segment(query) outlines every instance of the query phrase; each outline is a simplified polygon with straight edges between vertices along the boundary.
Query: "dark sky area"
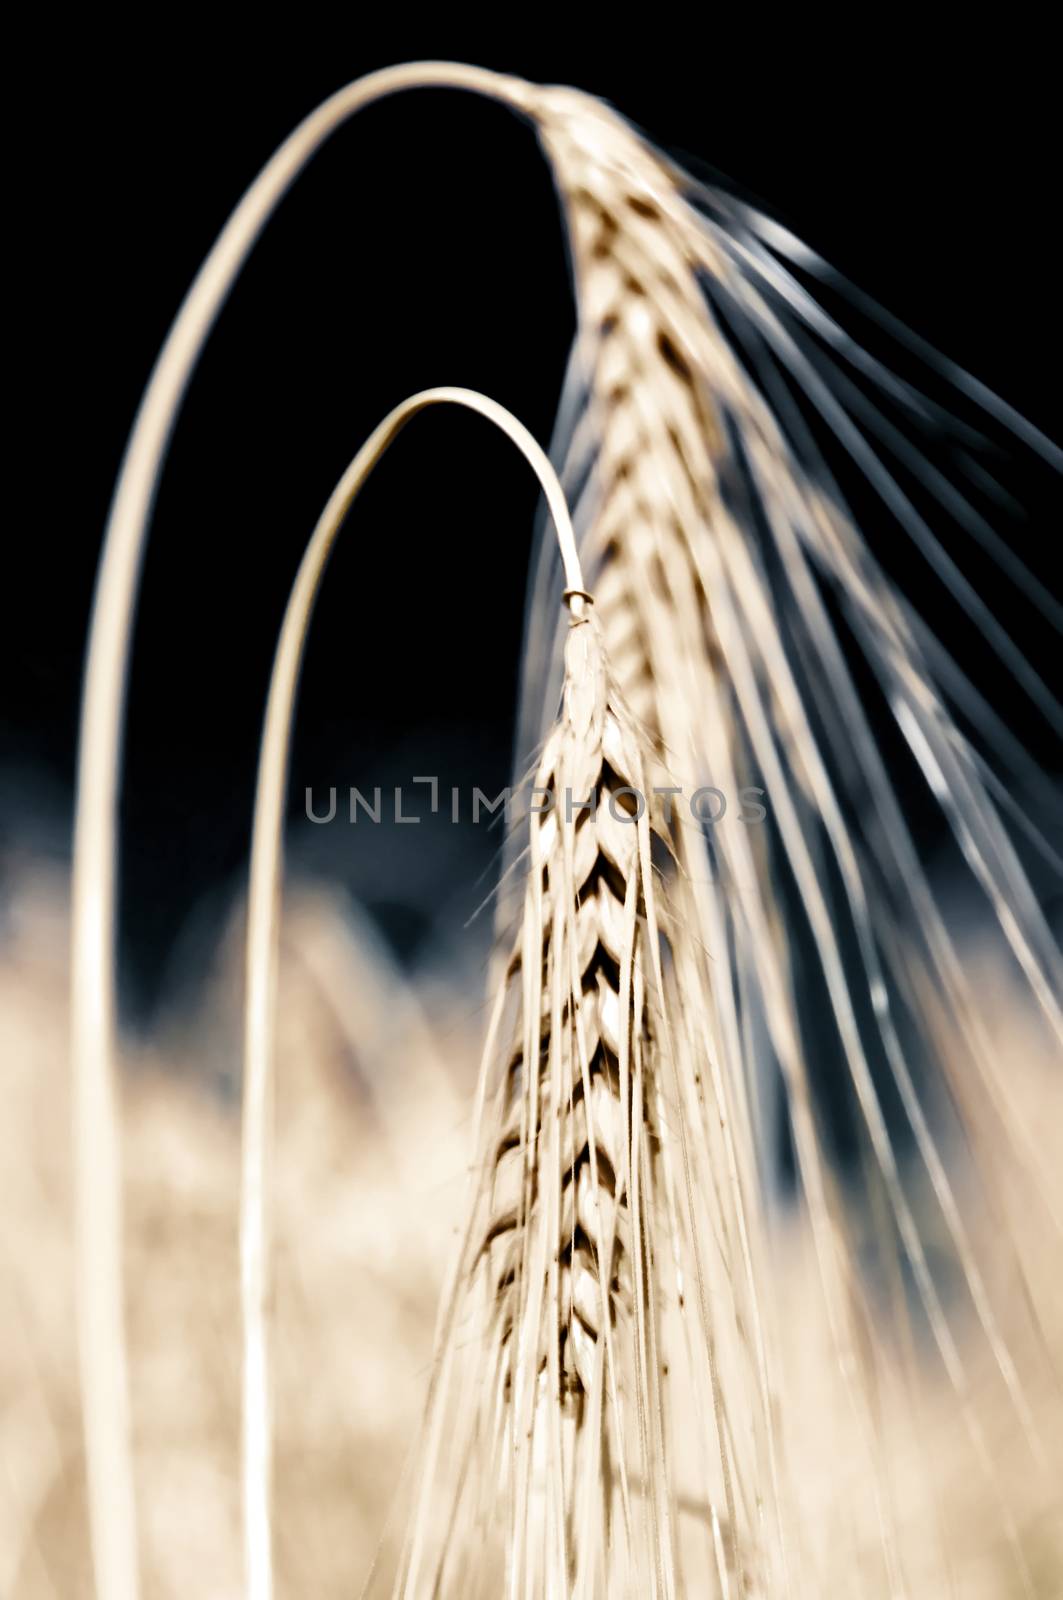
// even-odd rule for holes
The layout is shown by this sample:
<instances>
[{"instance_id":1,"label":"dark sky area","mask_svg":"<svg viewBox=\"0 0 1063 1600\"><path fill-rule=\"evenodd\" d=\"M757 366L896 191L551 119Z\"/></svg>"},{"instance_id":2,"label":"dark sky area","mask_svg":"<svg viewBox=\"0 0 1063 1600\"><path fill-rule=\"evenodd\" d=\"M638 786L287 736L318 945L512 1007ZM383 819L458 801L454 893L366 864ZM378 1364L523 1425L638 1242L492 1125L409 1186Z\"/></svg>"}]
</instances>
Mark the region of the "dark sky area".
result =
<instances>
[{"instance_id":1,"label":"dark sky area","mask_svg":"<svg viewBox=\"0 0 1063 1600\"><path fill-rule=\"evenodd\" d=\"M284 135L325 94L373 67L416 56L448 55L600 92L668 149L718 168L941 348L1058 438L1060 335L1055 186L1058 158L1052 52L1033 36L976 39L934 55L921 39L874 34L781 37L761 11L738 36L707 30L688 38L674 9L659 54L643 38L654 17L597 23L598 46L580 49L524 12L527 37L396 23L386 40L311 22L303 12L227 39L174 10L171 26L63 36L61 92L43 53L23 63L28 83L51 104L24 151L32 210L17 249L35 294L8 313L31 337L33 365L21 397L31 448L13 474L30 478L36 510L5 539L0 739L0 826L15 839L49 793L64 828L73 772L80 664L101 532L125 437L149 369L180 299L233 204ZM532 132L504 110L466 95L423 92L370 108L334 137L270 223L222 316L184 406L160 493L143 583L129 719L124 803L123 950L132 1005L149 1007L178 936L203 897L233 883L244 862L258 734L273 641L300 551L330 488L373 425L405 394L446 382L487 391L548 441L574 322L557 203ZM501 787L508 771L535 482L510 445L474 417L439 412L418 421L375 474L339 544L316 616L303 682L293 778L297 809L306 783L372 786L430 770L446 781ZM460 925L483 891L475 883L498 840L409 828L402 870L421 894L388 887L401 874L380 840L356 848L347 830L309 843L307 858L377 907L401 950L416 950L424 917L447 904ZM1059 524L1031 531L1026 558L1048 581Z\"/></svg>"}]
</instances>

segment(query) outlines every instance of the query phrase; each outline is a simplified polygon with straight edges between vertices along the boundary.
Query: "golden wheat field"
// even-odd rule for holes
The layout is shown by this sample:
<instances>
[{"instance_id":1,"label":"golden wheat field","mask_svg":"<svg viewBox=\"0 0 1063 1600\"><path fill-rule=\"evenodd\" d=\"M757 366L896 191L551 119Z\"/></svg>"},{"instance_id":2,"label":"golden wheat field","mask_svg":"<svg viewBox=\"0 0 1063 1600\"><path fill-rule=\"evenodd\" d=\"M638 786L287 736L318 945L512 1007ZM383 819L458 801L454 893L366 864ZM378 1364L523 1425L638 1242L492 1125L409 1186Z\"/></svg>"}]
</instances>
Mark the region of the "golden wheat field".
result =
<instances>
[{"instance_id":1,"label":"golden wheat field","mask_svg":"<svg viewBox=\"0 0 1063 1600\"><path fill-rule=\"evenodd\" d=\"M451 62L383 69L340 90L294 129L237 204L181 305L136 413L105 534L85 661L71 873L27 852L12 858L0 942L0 1059L3 1063L0 1592L17 1598L396 1596L396 1600L901 1600L1063 1596L1063 1009L1063 959L1053 918L1059 788L1020 732L1063 730L1063 710L1032 651L1039 627L1063 621L1036 555L997 530L1006 495L992 474L1005 446L1058 477L1063 456L1031 423L876 307L780 224L721 182L700 180L594 95ZM139 1037L119 1025L116 933L124 721L138 588L164 456L205 342L270 214L331 132L372 102L426 87L487 98L531 127L555 188L577 328L552 441L490 396L444 381L390 405L327 494L290 588L265 696L246 879L199 983ZM285 870L286 813L300 678L316 601L365 485L401 433L409 452L443 407L501 435L540 490L500 872L486 892L494 939L482 988L399 967L357 902Z\"/></svg>"}]
</instances>

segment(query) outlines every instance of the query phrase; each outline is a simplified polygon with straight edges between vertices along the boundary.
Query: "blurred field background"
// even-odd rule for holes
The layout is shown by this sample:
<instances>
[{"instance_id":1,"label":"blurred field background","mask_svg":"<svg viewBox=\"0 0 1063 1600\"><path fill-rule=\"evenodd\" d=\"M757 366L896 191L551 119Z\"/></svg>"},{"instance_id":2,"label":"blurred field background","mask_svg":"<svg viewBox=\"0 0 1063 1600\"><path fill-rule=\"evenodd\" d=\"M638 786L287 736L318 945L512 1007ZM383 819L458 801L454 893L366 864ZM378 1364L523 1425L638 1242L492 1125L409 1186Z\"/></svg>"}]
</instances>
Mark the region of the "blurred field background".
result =
<instances>
[{"instance_id":1,"label":"blurred field background","mask_svg":"<svg viewBox=\"0 0 1063 1600\"><path fill-rule=\"evenodd\" d=\"M326 894L295 892L286 919L275 1189L278 1224L277 1329L278 1496L285 1509L276 1552L281 1592L336 1596L357 1591L378 1540L391 1547L387 1516L420 1409L438 1294L461 1187L469 1064L475 1061L478 1018L456 1014L430 1038L423 1015L372 935ZM239 1325L236 1208L240 1137L234 1065L238 1061L240 928L237 915L197 1007L170 1022L152 1043L128 1050L124 1066L127 1287L133 1411L147 1595L235 1596L241 1589L238 1475ZM60 871L31 862L8 887L0 960L0 1059L4 1063L5 1112L0 1129L0 1303L0 1594L73 1600L91 1595L73 1329L65 881Z\"/></svg>"},{"instance_id":2,"label":"blurred field background","mask_svg":"<svg viewBox=\"0 0 1063 1600\"><path fill-rule=\"evenodd\" d=\"M380 1586L390 1574L401 1531L403 1473L425 1394L436 1307L467 1171L470 1101L481 1023L477 997L426 981L419 996L348 901L297 883L287 895L281 986L276 1170L277 1578L280 1596L349 1597L360 1593L375 1559ZM210 978L146 1040L125 1051L123 1122L132 1408L145 1595L227 1600L241 1593L238 1453L239 1351L237 1221L241 908L233 906L225 935L204 960ZM0 1050L5 1086L0 1149L0 1593L14 1600L80 1600L91 1595L73 1328L67 1046L67 899L61 861L8 858L0 955ZM882 1433L913 1595L938 1600L941 1568L931 1553L947 1542L956 1595L977 1600L1020 1594L993 1484L971 1466L968 1443L936 1367L912 1349L913 1389L881 1394ZM787 1441L816 1570L834 1576L828 1593L844 1594L878 1539L874 1512L829 1346L809 1244L778 1216L775 1316L787 1331ZM972 1392L1040 1600L1063 1594L1063 1444L1058 1389L1047 1376L1032 1397L1052 1458L1038 1469L987 1375L975 1371ZM1037 1024L986 962L980 988L1063 1202L1063 1100ZM1063 1355L1063 1286L1049 1239L1021 1237L1022 1252L1038 1283L1053 1285L1048 1332L1053 1360Z\"/></svg>"}]
</instances>

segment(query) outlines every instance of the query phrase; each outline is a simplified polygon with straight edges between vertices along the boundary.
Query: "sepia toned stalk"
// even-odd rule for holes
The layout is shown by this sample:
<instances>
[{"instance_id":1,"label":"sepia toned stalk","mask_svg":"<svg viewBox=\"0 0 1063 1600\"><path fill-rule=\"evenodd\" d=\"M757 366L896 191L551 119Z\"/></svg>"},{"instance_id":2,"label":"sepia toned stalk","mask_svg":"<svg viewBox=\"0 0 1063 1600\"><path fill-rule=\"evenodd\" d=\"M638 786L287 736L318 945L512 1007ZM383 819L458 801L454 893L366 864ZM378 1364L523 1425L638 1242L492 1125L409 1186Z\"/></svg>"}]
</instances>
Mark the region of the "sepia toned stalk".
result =
<instances>
[{"instance_id":1,"label":"sepia toned stalk","mask_svg":"<svg viewBox=\"0 0 1063 1600\"><path fill-rule=\"evenodd\" d=\"M520 108L524 89L518 80L456 64L427 62L385 69L342 89L305 119L263 169L228 221L185 298L151 374L125 452L104 536L88 641L81 709L73 854L72 992L71 1050L74 1086L74 1158L78 1237L78 1313L81 1379L96 1587L109 1600L134 1600L138 1592L135 1501L128 1438L128 1387L122 1305L120 1168L115 1085L115 890L118 848L117 825L122 733L134 614L148 527L162 465L185 391L218 312L270 213L313 154L347 117L382 96L418 87L447 86L485 93Z\"/></svg>"},{"instance_id":2,"label":"sepia toned stalk","mask_svg":"<svg viewBox=\"0 0 1063 1600\"><path fill-rule=\"evenodd\" d=\"M575 597L582 593L582 575L563 495L548 460L530 433L500 405L472 391L444 387L420 392L398 406L379 425L338 482L311 537L292 590L278 640L261 743L252 836L247 944L243 1081L243 1152L240 1216L243 1331L243 1483L247 1593L254 1600L268 1600L273 1591L271 1513L272 1410L268 1328L271 1252L269 1154L272 1141L272 1080L285 800L291 735L299 673L312 612L333 544L360 489L402 428L418 413L437 404L453 404L479 413L513 440L537 475L553 517L568 587Z\"/></svg>"}]
</instances>

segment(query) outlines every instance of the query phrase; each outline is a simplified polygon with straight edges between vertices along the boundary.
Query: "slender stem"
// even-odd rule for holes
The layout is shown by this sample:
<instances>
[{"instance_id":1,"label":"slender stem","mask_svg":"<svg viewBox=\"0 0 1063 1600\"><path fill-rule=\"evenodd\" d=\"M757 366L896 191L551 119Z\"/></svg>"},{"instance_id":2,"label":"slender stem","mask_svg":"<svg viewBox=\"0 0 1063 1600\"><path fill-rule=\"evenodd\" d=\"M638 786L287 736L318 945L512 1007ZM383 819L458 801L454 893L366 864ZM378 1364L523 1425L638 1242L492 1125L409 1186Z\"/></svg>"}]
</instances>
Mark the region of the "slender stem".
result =
<instances>
[{"instance_id":1,"label":"slender stem","mask_svg":"<svg viewBox=\"0 0 1063 1600\"><path fill-rule=\"evenodd\" d=\"M516 79L461 65L433 62L383 69L341 90L310 115L271 158L234 211L201 268L175 319L142 398L118 479L104 540L91 623L81 711L73 872L71 1015L79 1362L96 1592L107 1600L137 1600L138 1576L134 1488L128 1429L128 1384L122 1302L120 1168L115 1064L115 904L118 780L132 625L147 530L162 463L188 382L221 306L266 220L299 172L335 129L360 108L388 94L418 87L453 87L486 94L519 111L530 112L533 89Z\"/></svg>"},{"instance_id":2,"label":"slender stem","mask_svg":"<svg viewBox=\"0 0 1063 1600\"><path fill-rule=\"evenodd\" d=\"M522 424L500 405L470 390L437 387L417 394L394 409L377 428L341 477L319 520L302 559L287 606L274 659L259 760L252 839L246 963L243 1086L243 1159L241 1183L241 1282L244 1346L243 1391L243 1468L245 1559L249 1600L268 1600L272 1593L271 1524L271 1406L267 1311L270 1287L271 1238L268 1171L272 1129L273 1039L278 956L284 812L294 705L305 640L329 554L354 498L403 426L420 411L434 404L456 404L476 411L507 433L536 472L551 513L561 550L568 590L582 596L583 582L571 522L560 483L544 452Z\"/></svg>"}]
</instances>

